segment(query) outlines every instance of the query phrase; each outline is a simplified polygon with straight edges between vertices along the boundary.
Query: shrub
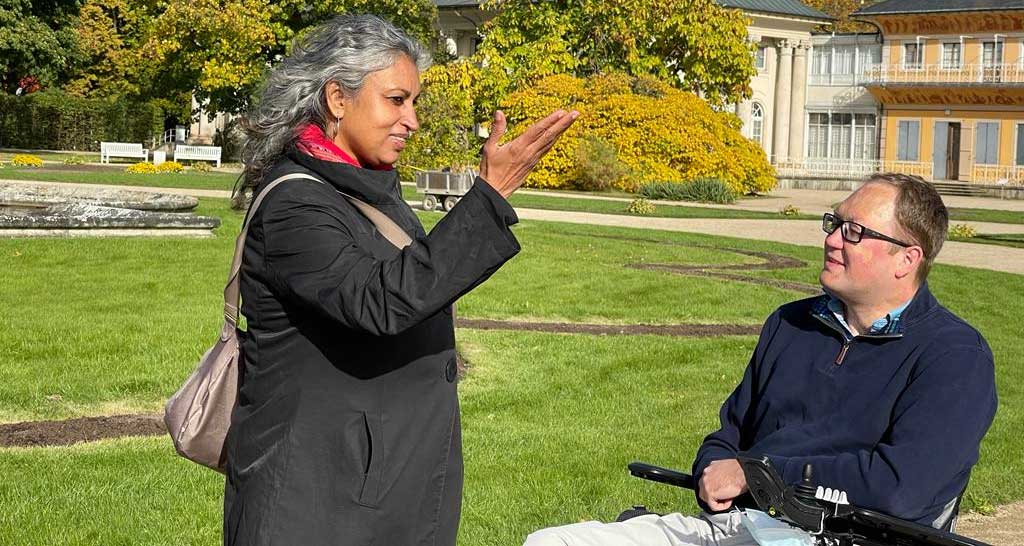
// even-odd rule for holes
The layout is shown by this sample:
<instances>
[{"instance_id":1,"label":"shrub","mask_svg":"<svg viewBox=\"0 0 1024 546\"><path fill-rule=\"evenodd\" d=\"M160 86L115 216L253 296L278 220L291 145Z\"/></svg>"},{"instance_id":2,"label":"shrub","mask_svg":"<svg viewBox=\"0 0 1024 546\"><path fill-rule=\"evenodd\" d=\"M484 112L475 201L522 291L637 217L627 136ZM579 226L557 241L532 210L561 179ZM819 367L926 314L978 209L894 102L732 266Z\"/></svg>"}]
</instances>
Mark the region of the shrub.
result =
<instances>
[{"instance_id":1,"label":"shrub","mask_svg":"<svg viewBox=\"0 0 1024 546\"><path fill-rule=\"evenodd\" d=\"M613 186L628 191L637 191L642 184L655 181L674 182L704 178L715 178L727 184L735 195L768 191L776 184L775 174L762 149L741 134L739 120L734 114L715 111L696 95L650 79L637 79L621 74L601 74L584 79L562 74L545 77L529 86L506 97L501 105L509 120L509 139L518 136L532 123L557 108L572 107L582 114L527 178L527 185L534 187L563 188L571 187L578 173L576 155L580 142L585 135L599 138L609 143L618 153L618 157L631 171Z\"/></svg>"},{"instance_id":2,"label":"shrub","mask_svg":"<svg viewBox=\"0 0 1024 546\"><path fill-rule=\"evenodd\" d=\"M184 167L182 164L175 161L166 161L155 167L156 171L162 173L181 173L184 171Z\"/></svg>"},{"instance_id":3,"label":"shrub","mask_svg":"<svg viewBox=\"0 0 1024 546\"><path fill-rule=\"evenodd\" d=\"M140 162L128 166L125 170L126 173L135 174L156 174L158 172L158 167L149 162Z\"/></svg>"},{"instance_id":4,"label":"shrub","mask_svg":"<svg viewBox=\"0 0 1024 546\"><path fill-rule=\"evenodd\" d=\"M648 199L657 200L671 200L675 201L684 200L683 193L682 184L673 182L648 182L639 187L637 193Z\"/></svg>"},{"instance_id":5,"label":"shrub","mask_svg":"<svg viewBox=\"0 0 1024 546\"><path fill-rule=\"evenodd\" d=\"M654 214L655 210L655 206L645 199L643 198L637 198L630 202L625 212L636 215L645 215L643 216Z\"/></svg>"},{"instance_id":6,"label":"shrub","mask_svg":"<svg viewBox=\"0 0 1024 546\"><path fill-rule=\"evenodd\" d=\"M200 161L195 161L189 166L190 170L199 173L207 173L212 170L212 166L208 162Z\"/></svg>"},{"instance_id":7,"label":"shrub","mask_svg":"<svg viewBox=\"0 0 1024 546\"><path fill-rule=\"evenodd\" d=\"M72 155L74 156L65 157L62 162L65 165L84 165L87 161L85 157L76 155Z\"/></svg>"},{"instance_id":8,"label":"shrub","mask_svg":"<svg viewBox=\"0 0 1024 546\"><path fill-rule=\"evenodd\" d=\"M26 154L18 154L13 157L11 161L11 165L17 167L27 167L38 168L43 166L43 160L37 156Z\"/></svg>"},{"instance_id":9,"label":"shrub","mask_svg":"<svg viewBox=\"0 0 1024 546\"><path fill-rule=\"evenodd\" d=\"M780 214L784 216L795 216L800 214L799 209L795 206L791 204L787 204L780 210Z\"/></svg>"},{"instance_id":10,"label":"shrub","mask_svg":"<svg viewBox=\"0 0 1024 546\"><path fill-rule=\"evenodd\" d=\"M975 228L967 224L956 224L949 227L948 234L949 238L960 238L967 239L976 237L977 235Z\"/></svg>"},{"instance_id":11,"label":"shrub","mask_svg":"<svg viewBox=\"0 0 1024 546\"><path fill-rule=\"evenodd\" d=\"M99 151L99 141L144 142L163 131L163 110L154 103L133 102L126 99L109 100L101 99L86 99L55 90L40 92L22 96L0 94L0 141L5 147L37 149L89 150Z\"/></svg>"},{"instance_id":12,"label":"shrub","mask_svg":"<svg viewBox=\"0 0 1024 546\"><path fill-rule=\"evenodd\" d=\"M679 183L671 182L655 182L642 185L639 190L640 194L649 199L670 200L678 200L730 204L734 202L737 197L728 184L720 180L712 178L702 178Z\"/></svg>"},{"instance_id":13,"label":"shrub","mask_svg":"<svg viewBox=\"0 0 1024 546\"><path fill-rule=\"evenodd\" d=\"M602 191L618 185L621 179L629 173L629 168L618 159L617 151L613 145L598 136L585 136L580 138L577 150L577 173L574 178L572 186L578 189L588 191Z\"/></svg>"}]
</instances>

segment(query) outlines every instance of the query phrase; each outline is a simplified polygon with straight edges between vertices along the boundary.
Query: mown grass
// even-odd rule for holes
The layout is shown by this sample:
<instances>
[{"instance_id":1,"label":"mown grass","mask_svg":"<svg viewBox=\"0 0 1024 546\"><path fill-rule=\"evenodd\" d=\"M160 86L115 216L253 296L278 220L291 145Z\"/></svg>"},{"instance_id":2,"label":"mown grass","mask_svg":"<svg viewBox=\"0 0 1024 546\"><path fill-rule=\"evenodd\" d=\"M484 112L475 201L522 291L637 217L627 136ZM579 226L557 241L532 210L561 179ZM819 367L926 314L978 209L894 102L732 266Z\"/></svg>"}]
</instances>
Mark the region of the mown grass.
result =
<instances>
[{"instance_id":1,"label":"mown grass","mask_svg":"<svg viewBox=\"0 0 1024 546\"><path fill-rule=\"evenodd\" d=\"M1024 234L986 234L982 233L973 237L951 237L950 240L961 242L995 245L1016 248L1024 248Z\"/></svg>"},{"instance_id":2,"label":"mown grass","mask_svg":"<svg viewBox=\"0 0 1024 546\"><path fill-rule=\"evenodd\" d=\"M950 222L961 221L987 222L1016 224L1024 224L1024 212L992 209L966 208L948 208Z\"/></svg>"},{"instance_id":3,"label":"mown grass","mask_svg":"<svg viewBox=\"0 0 1024 546\"><path fill-rule=\"evenodd\" d=\"M657 510L694 510L688 493L627 477L624 465L635 458L686 469L701 438L715 426L718 407L739 378L755 341L752 336L700 339L647 336L594 336L459 330L459 345L471 364L461 388L467 480L460 543L472 545L517 544L533 528L594 518L608 519L632 503L645 503ZM224 222L214 239L0 240L0 422L157 410L190 371L218 328L220 290L240 217L222 200L203 199L198 212L220 216ZM819 249L683 234L530 221L515 228L524 252L460 302L460 316L614 323L715 322L757 324L778 305L801 295L759 285L623 268L624 263L730 264L756 261L728 249L776 252L804 260L806 266L776 271L753 271L752 275L814 284L822 255ZM0 449L0 544L216 544L220 538L221 477L176 457L165 438L115 440L65 448ZM987 338L996 356L1000 409L970 483L971 502L1000 504L1024 497L1024 460L1019 423L1024 422L1024 372L1015 364L1024 347L1019 331L1024 277L937 264L931 276L932 289L945 304L977 327ZM425 224L436 222L442 215L423 213Z\"/></svg>"},{"instance_id":4,"label":"mown grass","mask_svg":"<svg viewBox=\"0 0 1024 546\"><path fill-rule=\"evenodd\" d=\"M35 169L27 168L0 168L0 179L42 181L72 183L118 185L231 191L238 177L238 173L217 172L197 173L193 172L179 173L133 174L126 173L124 169L128 164L115 167L100 167L90 166L89 170L50 165Z\"/></svg>"},{"instance_id":5,"label":"mown grass","mask_svg":"<svg viewBox=\"0 0 1024 546\"><path fill-rule=\"evenodd\" d=\"M58 182L232 191L240 173L222 172L141 175L124 173L124 168L127 164L110 167L79 167L50 164L40 169L6 167L0 170L0 179L52 181ZM510 200L514 207L621 215L631 215L627 211L628 202L575 198L575 194L585 196L596 195L631 198L636 196L619 192L597 193L552 191L545 195L517 193ZM652 217L679 218L766 219L818 219L818 215L802 214L786 215L776 212L731 209L724 205L720 207L697 207L680 205L656 205ZM950 221L967 221L1024 224L1024 212L973 208L950 208ZM402 185L402 194L407 201L420 202L424 197L412 185ZM64 154L49 154L45 158L60 161ZM13 154L0 153L0 160L9 160ZM743 199L758 199L756 196Z\"/></svg>"}]
</instances>

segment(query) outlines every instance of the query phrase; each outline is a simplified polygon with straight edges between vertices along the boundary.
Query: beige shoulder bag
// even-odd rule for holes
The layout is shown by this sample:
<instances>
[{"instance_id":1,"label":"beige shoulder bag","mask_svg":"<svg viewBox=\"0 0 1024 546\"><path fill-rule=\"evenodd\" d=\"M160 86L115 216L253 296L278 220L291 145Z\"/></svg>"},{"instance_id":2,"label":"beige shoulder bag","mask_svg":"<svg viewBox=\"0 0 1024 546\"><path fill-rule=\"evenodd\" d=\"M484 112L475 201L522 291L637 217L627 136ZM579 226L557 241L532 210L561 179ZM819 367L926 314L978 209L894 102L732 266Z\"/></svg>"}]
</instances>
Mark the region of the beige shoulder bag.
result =
<instances>
[{"instance_id":1,"label":"beige shoulder bag","mask_svg":"<svg viewBox=\"0 0 1024 546\"><path fill-rule=\"evenodd\" d=\"M324 182L305 173L294 173L275 179L254 199L247 219L236 241L234 256L227 284L224 290L224 322L217 343L203 355L197 368L178 391L169 399L165 407L164 422L178 453L188 459L221 472L225 471L225 458L224 445L237 395L238 386L239 344L237 328L240 299L239 272L249 222L267 194L280 183L295 179L307 179ZM400 249L411 244L411 239L407 233L385 215L367 203L348 195L342 194L370 220L385 238Z\"/></svg>"}]
</instances>

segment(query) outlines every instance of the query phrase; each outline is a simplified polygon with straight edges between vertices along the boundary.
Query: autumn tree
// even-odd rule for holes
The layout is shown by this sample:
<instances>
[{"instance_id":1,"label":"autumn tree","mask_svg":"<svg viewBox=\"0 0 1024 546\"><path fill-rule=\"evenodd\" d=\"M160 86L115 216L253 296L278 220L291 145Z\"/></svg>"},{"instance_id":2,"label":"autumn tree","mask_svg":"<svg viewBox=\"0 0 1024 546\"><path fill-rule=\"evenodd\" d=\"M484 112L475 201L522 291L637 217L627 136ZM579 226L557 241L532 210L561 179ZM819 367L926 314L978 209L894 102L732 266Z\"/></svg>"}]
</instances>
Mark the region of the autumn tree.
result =
<instances>
[{"instance_id":1,"label":"autumn tree","mask_svg":"<svg viewBox=\"0 0 1024 546\"><path fill-rule=\"evenodd\" d=\"M138 47L157 7L137 0L87 0L81 7L72 27L77 47L77 59L63 87L65 91L75 95L93 98L112 98L138 95L145 84L139 78L147 54Z\"/></svg>"},{"instance_id":2,"label":"autumn tree","mask_svg":"<svg viewBox=\"0 0 1024 546\"><path fill-rule=\"evenodd\" d=\"M859 9L866 7L878 2L880 0L804 0L806 4L823 12L837 20L833 23L819 26L818 30L831 32L832 31L843 33L852 32L877 32L877 28L869 24L855 21L851 18L851 14Z\"/></svg>"},{"instance_id":3,"label":"autumn tree","mask_svg":"<svg viewBox=\"0 0 1024 546\"><path fill-rule=\"evenodd\" d=\"M724 9L714 0L554 0L543 2L527 0L494 0L484 6L499 13L485 28L485 39L477 55L485 70L483 89L487 97L482 106L485 111L518 85L552 74L567 73L584 76L618 69L633 76L650 76L679 88L699 93L714 106L734 102L750 96L749 80L755 73L751 46L747 40L747 19L740 11Z\"/></svg>"},{"instance_id":4,"label":"autumn tree","mask_svg":"<svg viewBox=\"0 0 1024 546\"><path fill-rule=\"evenodd\" d=\"M192 0L187 2L173 2L153 20L151 29L142 45L147 54L145 79L150 81L154 92L186 96L193 93L199 101L209 101L207 111L240 112L248 107L266 71L287 52L287 48L299 34L340 13L376 13L428 44L437 43L433 26L437 11L431 0L316 0L312 2L295 0L276 1L264 0Z\"/></svg>"}]
</instances>

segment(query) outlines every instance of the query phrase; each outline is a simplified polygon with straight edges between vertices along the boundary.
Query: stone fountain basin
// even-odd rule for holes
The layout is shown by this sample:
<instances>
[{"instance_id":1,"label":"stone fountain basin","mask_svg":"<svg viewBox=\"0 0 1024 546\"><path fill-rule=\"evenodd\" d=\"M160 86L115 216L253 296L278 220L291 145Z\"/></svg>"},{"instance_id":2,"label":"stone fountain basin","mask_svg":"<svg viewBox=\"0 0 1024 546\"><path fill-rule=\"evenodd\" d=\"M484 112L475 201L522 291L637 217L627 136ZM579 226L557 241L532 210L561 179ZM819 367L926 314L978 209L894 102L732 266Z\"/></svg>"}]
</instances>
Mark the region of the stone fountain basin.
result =
<instances>
[{"instance_id":1,"label":"stone fountain basin","mask_svg":"<svg viewBox=\"0 0 1024 546\"><path fill-rule=\"evenodd\" d=\"M0 237L28 237L169 236L210 237L213 230L221 224L219 218L194 215L188 211L196 207L199 201L195 197L109 188L74 188L18 183L0 183Z\"/></svg>"}]
</instances>

